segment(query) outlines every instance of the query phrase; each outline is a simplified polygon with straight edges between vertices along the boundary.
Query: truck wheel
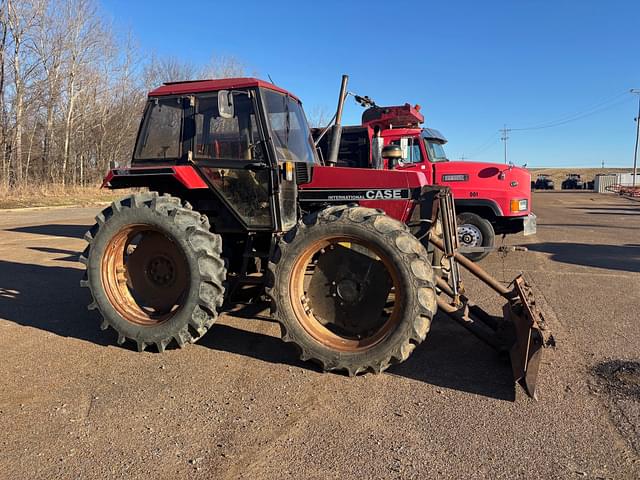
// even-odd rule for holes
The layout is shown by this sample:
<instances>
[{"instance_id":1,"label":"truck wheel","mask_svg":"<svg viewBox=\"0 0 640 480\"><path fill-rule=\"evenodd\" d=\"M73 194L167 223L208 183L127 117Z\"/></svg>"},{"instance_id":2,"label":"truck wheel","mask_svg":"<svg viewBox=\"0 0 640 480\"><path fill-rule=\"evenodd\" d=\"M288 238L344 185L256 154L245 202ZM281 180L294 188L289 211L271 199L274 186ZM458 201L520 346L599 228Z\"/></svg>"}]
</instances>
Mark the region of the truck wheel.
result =
<instances>
[{"instance_id":1,"label":"truck wheel","mask_svg":"<svg viewBox=\"0 0 640 480\"><path fill-rule=\"evenodd\" d=\"M426 250L405 225L377 210L360 207L335 206L307 216L280 241L268 267L267 292L272 302L272 313L282 326L283 341L295 344L300 350L302 359L315 361L325 370L341 370L353 375L366 371L381 372L391 365L406 360L415 347L424 340L437 307L433 272Z\"/></svg>"},{"instance_id":2,"label":"truck wheel","mask_svg":"<svg viewBox=\"0 0 640 480\"><path fill-rule=\"evenodd\" d=\"M493 227L490 222L476 214L468 212L457 214L458 235L460 245L468 247L493 247L495 242L495 233ZM485 251L486 252L466 253L462 254L470 260L476 262L486 257L491 252Z\"/></svg>"},{"instance_id":3,"label":"truck wheel","mask_svg":"<svg viewBox=\"0 0 640 480\"><path fill-rule=\"evenodd\" d=\"M127 339L135 341L140 352L153 343L161 353L173 341L181 347L200 338L215 321L224 296L225 265L221 257L221 237L210 232L208 218L199 214L177 198L152 192L132 195L114 203L95 217L97 222L84 236L89 244L80 258L87 268L81 286L89 287L93 300L88 309L98 309L103 318L101 329L111 327L118 333L118 344L123 344Z\"/></svg>"}]
</instances>

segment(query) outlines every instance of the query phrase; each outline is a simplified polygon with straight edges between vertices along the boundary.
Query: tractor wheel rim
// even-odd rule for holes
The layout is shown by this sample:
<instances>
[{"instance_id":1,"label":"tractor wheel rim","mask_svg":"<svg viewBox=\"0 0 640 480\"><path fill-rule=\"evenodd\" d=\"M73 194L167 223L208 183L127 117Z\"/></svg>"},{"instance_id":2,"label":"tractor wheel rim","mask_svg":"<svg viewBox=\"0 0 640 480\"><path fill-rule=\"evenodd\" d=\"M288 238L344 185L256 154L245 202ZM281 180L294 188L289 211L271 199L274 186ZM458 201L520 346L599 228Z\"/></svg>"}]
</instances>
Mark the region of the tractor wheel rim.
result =
<instances>
[{"instance_id":1,"label":"tractor wheel rim","mask_svg":"<svg viewBox=\"0 0 640 480\"><path fill-rule=\"evenodd\" d=\"M182 250L177 243L164 233L151 225L126 225L109 240L102 259L101 278L106 295L111 305L122 318L134 324L144 326L152 326L165 323L177 313L184 302L190 281L188 263Z\"/></svg>"},{"instance_id":2,"label":"tractor wheel rim","mask_svg":"<svg viewBox=\"0 0 640 480\"><path fill-rule=\"evenodd\" d=\"M480 230L477 226L470 224L464 224L458 226L458 235L460 243L464 245L470 247L482 246L483 238L482 232Z\"/></svg>"},{"instance_id":3,"label":"tractor wheel rim","mask_svg":"<svg viewBox=\"0 0 640 480\"><path fill-rule=\"evenodd\" d=\"M370 349L391 335L401 320L401 307L404 303L404 294L399 281L399 274L397 268L383 251L377 246L358 238L347 236L329 236L318 240L306 248L296 261L293 267L288 289L293 310L298 322L305 331L320 343L332 349L347 352L358 352ZM313 258L322 251L327 250L338 244L354 244L367 249L374 254L384 267L390 278L392 287L387 298L387 305L391 297L393 306L385 312L381 312L381 318L376 328L365 335L346 335L331 328L335 326L326 321L322 322L313 312L314 306L306 296L305 285L308 281L309 271L313 269ZM346 302L358 296L356 292L363 285L355 286L352 280L347 279L332 285L327 285L327 294L331 294L339 300L342 296Z\"/></svg>"}]
</instances>

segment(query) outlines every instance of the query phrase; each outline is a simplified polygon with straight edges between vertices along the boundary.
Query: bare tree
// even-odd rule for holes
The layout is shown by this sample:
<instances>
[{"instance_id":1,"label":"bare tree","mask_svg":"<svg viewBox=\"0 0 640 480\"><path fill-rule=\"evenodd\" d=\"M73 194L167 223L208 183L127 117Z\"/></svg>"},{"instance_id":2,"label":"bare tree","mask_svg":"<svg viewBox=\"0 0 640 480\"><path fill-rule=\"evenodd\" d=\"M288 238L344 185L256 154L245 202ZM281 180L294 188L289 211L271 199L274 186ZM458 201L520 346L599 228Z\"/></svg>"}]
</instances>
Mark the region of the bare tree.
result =
<instances>
[{"instance_id":1,"label":"bare tree","mask_svg":"<svg viewBox=\"0 0 640 480\"><path fill-rule=\"evenodd\" d=\"M23 122L25 107L24 102L28 83L38 64L32 61L29 54L29 44L32 40L32 30L42 16L41 11L43 4L40 0L7 0L7 23L13 44L11 62L13 77L14 100L13 98L14 132L12 155L13 159L13 171L16 185L22 185L23 181L23 136L24 126Z\"/></svg>"},{"instance_id":2,"label":"bare tree","mask_svg":"<svg viewBox=\"0 0 640 480\"><path fill-rule=\"evenodd\" d=\"M56 110L59 106L62 84L62 70L64 54L65 33L63 18L60 13L64 10L60 0L55 0L50 2L45 12L45 16L39 25L34 44L34 50L43 70L42 98L44 105L45 116L42 134L41 169L40 174L42 179L47 178L53 180L51 164L51 153L54 130L54 123Z\"/></svg>"},{"instance_id":3,"label":"bare tree","mask_svg":"<svg viewBox=\"0 0 640 480\"><path fill-rule=\"evenodd\" d=\"M167 82L173 82L194 79L197 77L198 69L193 63L182 61L174 57L159 57L154 53L151 57L148 63L144 66L143 73L143 81L146 89L150 90Z\"/></svg>"},{"instance_id":4,"label":"bare tree","mask_svg":"<svg viewBox=\"0 0 640 480\"><path fill-rule=\"evenodd\" d=\"M317 105L312 108L310 113L308 114L309 122L310 127L324 127L328 124L332 117L327 107L323 105Z\"/></svg>"},{"instance_id":5,"label":"bare tree","mask_svg":"<svg viewBox=\"0 0 640 480\"><path fill-rule=\"evenodd\" d=\"M246 74L246 66L235 57L231 56L218 56L214 54L211 57L209 63L200 70L200 78L212 79L221 78L230 78L242 76Z\"/></svg>"},{"instance_id":6,"label":"bare tree","mask_svg":"<svg viewBox=\"0 0 640 480\"><path fill-rule=\"evenodd\" d=\"M66 0L64 19L68 41L66 47L65 70L66 80L66 94L65 119L61 176L61 181L64 186L70 156L71 138L76 101L80 92L79 81L82 67L94 61L99 50L102 26L97 16L94 3L90 0Z\"/></svg>"},{"instance_id":7,"label":"bare tree","mask_svg":"<svg viewBox=\"0 0 640 480\"><path fill-rule=\"evenodd\" d=\"M7 132L7 112L5 98L5 78L6 51L8 28L8 9L7 0L1 0L0 5L0 150L1 166L0 187L8 188L9 184L8 178L9 176L9 170Z\"/></svg>"},{"instance_id":8,"label":"bare tree","mask_svg":"<svg viewBox=\"0 0 640 480\"><path fill-rule=\"evenodd\" d=\"M0 0L0 193L14 186L54 183L81 185L97 182L110 164L123 164L130 158L141 112L145 104L147 91L169 81L228 77L245 75L245 66L233 56L212 56L208 63L201 65L171 57L149 56L140 51L131 35L119 39L103 20L96 0Z\"/></svg>"}]
</instances>

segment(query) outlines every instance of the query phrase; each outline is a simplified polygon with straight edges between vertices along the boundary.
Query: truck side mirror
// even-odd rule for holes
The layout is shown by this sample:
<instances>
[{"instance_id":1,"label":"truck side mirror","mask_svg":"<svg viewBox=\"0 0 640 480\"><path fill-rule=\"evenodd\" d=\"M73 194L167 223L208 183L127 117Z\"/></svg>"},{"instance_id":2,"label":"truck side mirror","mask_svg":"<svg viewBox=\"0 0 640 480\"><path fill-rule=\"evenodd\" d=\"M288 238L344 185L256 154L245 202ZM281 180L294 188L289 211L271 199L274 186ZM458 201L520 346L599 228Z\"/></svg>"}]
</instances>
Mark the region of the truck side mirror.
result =
<instances>
[{"instance_id":1,"label":"truck side mirror","mask_svg":"<svg viewBox=\"0 0 640 480\"><path fill-rule=\"evenodd\" d=\"M402 159L402 148L397 145L388 145L383 147L381 155L383 159L387 159L388 163L388 168L391 169L395 168L397 162Z\"/></svg>"},{"instance_id":2,"label":"truck side mirror","mask_svg":"<svg viewBox=\"0 0 640 480\"><path fill-rule=\"evenodd\" d=\"M221 118L234 118L234 112L233 93L227 90L219 90L218 93L218 110Z\"/></svg>"}]
</instances>

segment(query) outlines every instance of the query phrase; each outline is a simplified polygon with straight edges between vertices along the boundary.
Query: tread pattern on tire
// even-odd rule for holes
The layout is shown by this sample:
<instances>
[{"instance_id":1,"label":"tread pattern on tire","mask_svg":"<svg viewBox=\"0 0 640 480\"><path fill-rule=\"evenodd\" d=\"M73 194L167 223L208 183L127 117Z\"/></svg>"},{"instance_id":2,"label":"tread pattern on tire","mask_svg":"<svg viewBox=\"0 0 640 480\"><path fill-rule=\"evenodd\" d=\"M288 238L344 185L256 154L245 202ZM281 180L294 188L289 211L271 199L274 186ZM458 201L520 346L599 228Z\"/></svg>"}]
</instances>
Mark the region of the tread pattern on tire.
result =
<instances>
[{"instance_id":1,"label":"tread pattern on tire","mask_svg":"<svg viewBox=\"0 0 640 480\"><path fill-rule=\"evenodd\" d=\"M432 266L424 246L410 232L406 225L388 216L381 210L362 207L341 205L332 207L307 215L290 231L282 237L267 268L266 293L270 297L272 315L280 324L284 341L295 345L299 351L301 359L314 361L326 371L346 371L350 376L369 371L377 373L384 371L391 365L405 361L417 345L424 340L429 330L431 321L437 310L437 304ZM295 318L287 318L279 307L279 303L289 298L283 290L288 288L288 278L283 271L283 261L298 238L311 234L316 226L335 222L346 224L360 224L397 250L405 263L411 267L407 269L411 278L408 280L413 287L415 310L404 314L412 324L408 334L378 358L368 359L366 363L359 363L354 355L347 355L337 352L323 357L305 347L308 338L298 338L294 330L288 327L289 322L296 322Z\"/></svg>"},{"instance_id":2,"label":"tread pattern on tire","mask_svg":"<svg viewBox=\"0 0 640 480\"><path fill-rule=\"evenodd\" d=\"M143 351L151 344L155 344L160 353L173 341L181 347L189 343L193 343L203 336L215 322L224 299L226 270L222 256L222 241L220 236L209 231L210 225L207 216L193 211L191 205L167 194L160 195L156 192L145 192L131 195L120 200L115 201L95 217L96 224L83 235L88 244L78 260L86 266L80 285L89 289L91 293L91 302L88 306L89 310L99 310L102 316L100 328L104 330L110 327L114 329L118 335L117 343L121 345L128 339L135 341L139 352ZM163 216L183 231L189 246L196 256L201 279L197 303L193 309L187 323L163 338L131 338L120 331L108 317L101 312L88 278L88 272L91 266L89 261L94 240L100 233L100 229L113 217L126 208L147 208Z\"/></svg>"}]
</instances>

